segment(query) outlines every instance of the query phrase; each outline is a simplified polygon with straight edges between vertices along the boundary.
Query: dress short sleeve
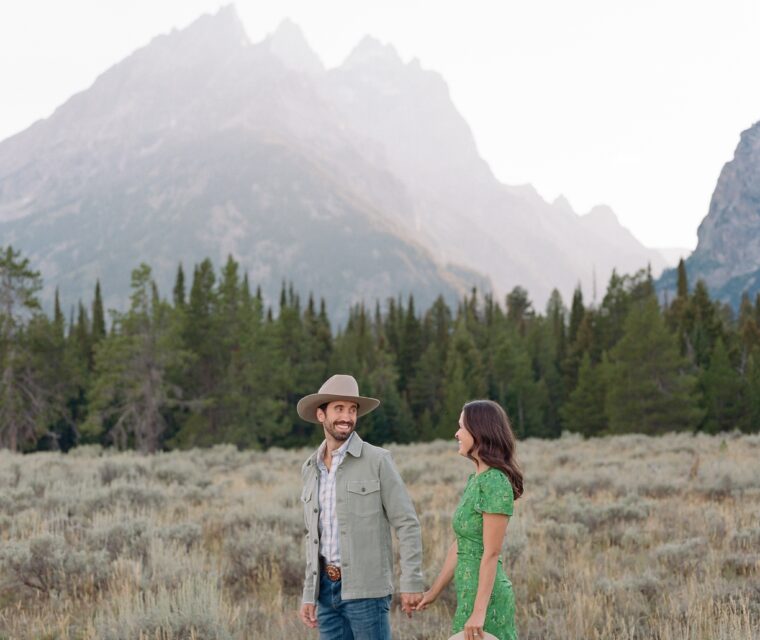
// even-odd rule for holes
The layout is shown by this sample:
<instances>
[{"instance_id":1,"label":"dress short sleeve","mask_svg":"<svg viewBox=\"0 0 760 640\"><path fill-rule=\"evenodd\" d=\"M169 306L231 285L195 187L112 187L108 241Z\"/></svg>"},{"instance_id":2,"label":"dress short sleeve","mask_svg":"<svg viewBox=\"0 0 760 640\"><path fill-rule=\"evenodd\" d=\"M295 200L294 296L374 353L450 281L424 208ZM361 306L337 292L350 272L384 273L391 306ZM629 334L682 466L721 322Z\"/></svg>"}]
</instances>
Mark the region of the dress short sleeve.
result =
<instances>
[{"instance_id":1,"label":"dress short sleeve","mask_svg":"<svg viewBox=\"0 0 760 640\"><path fill-rule=\"evenodd\" d=\"M475 505L475 510L479 513L503 514L512 517L514 502L513 489L510 481L504 473L497 469L493 468L481 474L477 479L478 483L478 494Z\"/></svg>"}]
</instances>

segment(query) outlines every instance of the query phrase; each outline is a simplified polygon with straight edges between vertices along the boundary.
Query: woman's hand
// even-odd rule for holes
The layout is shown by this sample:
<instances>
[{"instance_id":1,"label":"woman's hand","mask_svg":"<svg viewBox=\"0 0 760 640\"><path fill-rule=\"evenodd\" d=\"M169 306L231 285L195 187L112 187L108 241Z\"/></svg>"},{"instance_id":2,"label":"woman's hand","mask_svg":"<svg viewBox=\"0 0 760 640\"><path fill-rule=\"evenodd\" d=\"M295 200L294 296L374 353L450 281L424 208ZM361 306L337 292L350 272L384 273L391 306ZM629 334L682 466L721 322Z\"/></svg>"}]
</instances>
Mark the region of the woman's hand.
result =
<instances>
[{"instance_id":1,"label":"woman's hand","mask_svg":"<svg viewBox=\"0 0 760 640\"><path fill-rule=\"evenodd\" d=\"M474 612L465 623L464 630L464 636L465 640L481 640L483 637L483 628L485 621L485 612L481 613Z\"/></svg>"},{"instance_id":2,"label":"woman's hand","mask_svg":"<svg viewBox=\"0 0 760 640\"><path fill-rule=\"evenodd\" d=\"M415 608L415 611L423 611L431 604L436 600L438 594L434 594L432 590L427 590L429 591L424 592L422 598Z\"/></svg>"}]
</instances>

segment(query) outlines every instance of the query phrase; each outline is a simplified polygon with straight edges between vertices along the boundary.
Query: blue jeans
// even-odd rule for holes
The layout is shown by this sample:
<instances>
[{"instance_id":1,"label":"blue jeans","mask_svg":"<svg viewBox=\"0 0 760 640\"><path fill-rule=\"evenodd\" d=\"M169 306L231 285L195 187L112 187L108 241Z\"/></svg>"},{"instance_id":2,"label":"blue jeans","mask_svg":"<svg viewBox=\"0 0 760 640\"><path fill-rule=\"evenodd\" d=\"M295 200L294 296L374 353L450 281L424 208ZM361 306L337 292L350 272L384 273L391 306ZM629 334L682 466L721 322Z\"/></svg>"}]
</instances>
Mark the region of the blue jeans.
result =
<instances>
[{"instance_id":1,"label":"blue jeans","mask_svg":"<svg viewBox=\"0 0 760 640\"><path fill-rule=\"evenodd\" d=\"M389 615L391 596L345 600L341 600L341 581L331 582L323 570L320 576L320 588L317 606L317 612L320 640L391 640L390 621Z\"/></svg>"}]
</instances>

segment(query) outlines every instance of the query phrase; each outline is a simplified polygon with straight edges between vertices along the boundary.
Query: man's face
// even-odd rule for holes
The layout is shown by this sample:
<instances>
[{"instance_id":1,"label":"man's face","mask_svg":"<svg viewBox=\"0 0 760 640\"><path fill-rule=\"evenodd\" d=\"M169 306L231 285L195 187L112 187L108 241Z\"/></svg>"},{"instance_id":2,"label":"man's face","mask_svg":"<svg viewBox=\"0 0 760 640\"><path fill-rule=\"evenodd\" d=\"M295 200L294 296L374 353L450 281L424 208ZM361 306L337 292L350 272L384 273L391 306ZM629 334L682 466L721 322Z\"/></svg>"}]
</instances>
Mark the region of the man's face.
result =
<instances>
[{"instance_id":1,"label":"man's face","mask_svg":"<svg viewBox=\"0 0 760 640\"><path fill-rule=\"evenodd\" d=\"M322 423L326 437L331 437L335 440L340 441L345 441L355 429L357 418L358 405L352 402L339 400L330 402L324 410L317 408L317 419Z\"/></svg>"}]
</instances>

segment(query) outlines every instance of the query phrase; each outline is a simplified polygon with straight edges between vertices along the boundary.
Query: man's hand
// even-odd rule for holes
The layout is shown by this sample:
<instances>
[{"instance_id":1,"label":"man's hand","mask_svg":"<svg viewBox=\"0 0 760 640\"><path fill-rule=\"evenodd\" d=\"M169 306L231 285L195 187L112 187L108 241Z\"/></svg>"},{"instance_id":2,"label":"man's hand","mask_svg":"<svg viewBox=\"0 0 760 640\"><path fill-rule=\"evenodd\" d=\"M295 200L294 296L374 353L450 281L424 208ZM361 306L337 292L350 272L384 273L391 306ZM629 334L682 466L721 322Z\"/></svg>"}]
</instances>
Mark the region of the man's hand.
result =
<instances>
[{"instance_id":1,"label":"man's hand","mask_svg":"<svg viewBox=\"0 0 760 640\"><path fill-rule=\"evenodd\" d=\"M416 607L422 599L423 595L420 591L420 593L401 593L401 610L406 613L409 618L411 618L412 614Z\"/></svg>"},{"instance_id":2,"label":"man's hand","mask_svg":"<svg viewBox=\"0 0 760 640\"><path fill-rule=\"evenodd\" d=\"M315 604L311 603L303 603L299 612L299 616L304 625L312 629L317 627L317 617Z\"/></svg>"},{"instance_id":3,"label":"man's hand","mask_svg":"<svg viewBox=\"0 0 760 640\"><path fill-rule=\"evenodd\" d=\"M431 604L436 600L437 596L433 594L432 590L428 590L422 594L422 597L416 606L416 611L423 611Z\"/></svg>"}]
</instances>

